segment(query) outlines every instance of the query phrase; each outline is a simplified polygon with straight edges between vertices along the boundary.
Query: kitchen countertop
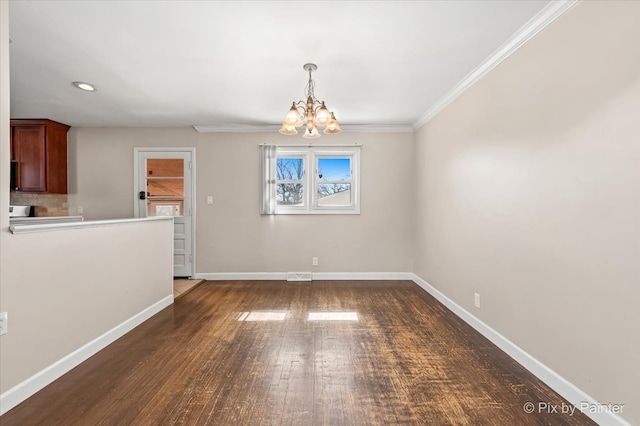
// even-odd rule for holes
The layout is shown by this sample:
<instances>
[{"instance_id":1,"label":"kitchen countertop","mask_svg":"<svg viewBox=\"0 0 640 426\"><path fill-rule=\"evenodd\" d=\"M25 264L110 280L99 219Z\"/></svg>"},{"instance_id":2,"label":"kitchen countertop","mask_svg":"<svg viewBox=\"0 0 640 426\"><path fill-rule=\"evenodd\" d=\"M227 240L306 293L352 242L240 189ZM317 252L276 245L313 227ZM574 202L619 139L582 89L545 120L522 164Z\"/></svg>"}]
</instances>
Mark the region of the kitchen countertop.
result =
<instances>
[{"instance_id":1,"label":"kitchen countertop","mask_svg":"<svg viewBox=\"0 0 640 426\"><path fill-rule=\"evenodd\" d=\"M90 228L110 226L128 225L137 223L164 220L174 220L174 216L157 216L142 218L133 218L106 220L84 221L81 216L66 216L62 217L58 217L59 221L52 220L38 221L32 220L37 218L31 218L31 221L24 220L10 223L9 230L14 234L21 234L50 231L65 231L86 228ZM80 220L73 221L68 219L73 217ZM43 220L48 218L39 218Z\"/></svg>"},{"instance_id":2,"label":"kitchen countertop","mask_svg":"<svg viewBox=\"0 0 640 426\"><path fill-rule=\"evenodd\" d=\"M27 224L31 225L40 224L59 223L76 222L80 222L85 219L81 216L56 216L54 217L10 217L10 224Z\"/></svg>"}]
</instances>

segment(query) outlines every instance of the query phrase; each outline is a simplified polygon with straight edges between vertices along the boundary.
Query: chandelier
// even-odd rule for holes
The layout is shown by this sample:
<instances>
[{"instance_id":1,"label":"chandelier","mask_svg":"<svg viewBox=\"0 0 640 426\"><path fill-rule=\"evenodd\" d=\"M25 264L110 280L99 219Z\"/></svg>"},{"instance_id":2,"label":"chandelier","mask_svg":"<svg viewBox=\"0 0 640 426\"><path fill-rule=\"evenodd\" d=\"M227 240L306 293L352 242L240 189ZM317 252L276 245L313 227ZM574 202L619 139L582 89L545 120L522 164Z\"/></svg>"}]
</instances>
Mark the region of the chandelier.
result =
<instances>
[{"instance_id":1,"label":"chandelier","mask_svg":"<svg viewBox=\"0 0 640 426\"><path fill-rule=\"evenodd\" d=\"M309 80L306 89L306 101L302 100L293 103L283 122L279 132L286 135L294 135L298 133L296 128L305 125L304 138L316 138L320 136L317 126L324 127L323 133L332 134L337 134L342 132L340 126L333 113L326 108L324 101L318 101L315 96L314 91L315 82L312 79L312 72L317 70L317 65L312 63L307 63L302 68L309 73Z\"/></svg>"}]
</instances>

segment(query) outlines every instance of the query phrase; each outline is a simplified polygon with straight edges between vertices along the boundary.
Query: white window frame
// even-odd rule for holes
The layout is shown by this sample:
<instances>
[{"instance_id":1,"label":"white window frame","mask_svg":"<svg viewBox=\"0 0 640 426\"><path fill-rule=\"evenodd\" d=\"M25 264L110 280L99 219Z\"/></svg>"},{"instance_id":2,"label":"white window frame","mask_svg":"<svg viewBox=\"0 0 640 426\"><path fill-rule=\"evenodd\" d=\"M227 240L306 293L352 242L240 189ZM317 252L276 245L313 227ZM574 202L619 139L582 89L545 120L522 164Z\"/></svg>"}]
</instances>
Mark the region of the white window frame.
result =
<instances>
[{"instance_id":1,"label":"white window frame","mask_svg":"<svg viewBox=\"0 0 640 426\"><path fill-rule=\"evenodd\" d=\"M290 206L276 205L274 214L360 214L360 146L317 146L311 147L289 146L278 146L276 150L276 163L278 158L302 158L304 167L303 188L303 206ZM350 158L351 168L351 180L344 183L351 184L351 204L347 206L318 206L317 188L320 183L317 170L318 160L329 157Z\"/></svg>"},{"instance_id":2,"label":"white window frame","mask_svg":"<svg viewBox=\"0 0 640 426\"><path fill-rule=\"evenodd\" d=\"M277 197L277 188L279 184L285 183L285 184L289 183L294 184L298 182L301 182L303 186L303 201L302 205L278 205L277 200L276 201L276 214L288 213L305 212L308 208L308 203L309 193L311 189L308 184L308 152L296 150L283 152L276 148L276 165L279 158L286 158L296 159L301 158L303 162L303 175L301 180L280 180L276 178L275 185L276 183L276 199Z\"/></svg>"}]
</instances>

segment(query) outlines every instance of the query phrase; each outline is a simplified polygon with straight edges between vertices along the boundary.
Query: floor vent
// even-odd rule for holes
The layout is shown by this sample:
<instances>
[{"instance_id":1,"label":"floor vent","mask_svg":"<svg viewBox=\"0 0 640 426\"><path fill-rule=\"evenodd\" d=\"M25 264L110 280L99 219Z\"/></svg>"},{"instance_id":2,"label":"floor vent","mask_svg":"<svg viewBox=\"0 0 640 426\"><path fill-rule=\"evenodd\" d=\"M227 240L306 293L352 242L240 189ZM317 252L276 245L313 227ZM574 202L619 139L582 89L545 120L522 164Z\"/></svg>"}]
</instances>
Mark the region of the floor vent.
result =
<instances>
[{"instance_id":1,"label":"floor vent","mask_svg":"<svg viewBox=\"0 0 640 426\"><path fill-rule=\"evenodd\" d=\"M312 281L312 273L310 272L288 272L287 275L287 281Z\"/></svg>"}]
</instances>

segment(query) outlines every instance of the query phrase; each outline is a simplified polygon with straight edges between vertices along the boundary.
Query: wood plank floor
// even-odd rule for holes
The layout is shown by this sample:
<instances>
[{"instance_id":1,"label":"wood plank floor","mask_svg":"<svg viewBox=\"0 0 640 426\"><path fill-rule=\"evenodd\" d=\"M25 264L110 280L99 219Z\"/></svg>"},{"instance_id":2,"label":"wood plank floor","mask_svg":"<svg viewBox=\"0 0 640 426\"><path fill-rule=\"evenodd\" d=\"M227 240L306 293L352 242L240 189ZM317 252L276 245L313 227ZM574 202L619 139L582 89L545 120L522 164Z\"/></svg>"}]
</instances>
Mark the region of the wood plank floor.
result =
<instances>
[{"instance_id":1,"label":"wood plank floor","mask_svg":"<svg viewBox=\"0 0 640 426\"><path fill-rule=\"evenodd\" d=\"M539 401L558 406L569 404L413 283L406 281L317 281L306 283L236 281L232 282L205 282L147 321L0 418L1 425L158 425L165 424L210 425L581 425L596 424L577 411L572 415L537 410ZM536 408L528 415L522 406L532 401ZM309 313L321 313L318 320L310 320Z\"/></svg>"},{"instance_id":2,"label":"wood plank floor","mask_svg":"<svg viewBox=\"0 0 640 426\"><path fill-rule=\"evenodd\" d=\"M202 279L182 279L178 278L178 279L174 278L173 283L173 289L174 299L177 299L185 295L196 287L206 281Z\"/></svg>"}]
</instances>

